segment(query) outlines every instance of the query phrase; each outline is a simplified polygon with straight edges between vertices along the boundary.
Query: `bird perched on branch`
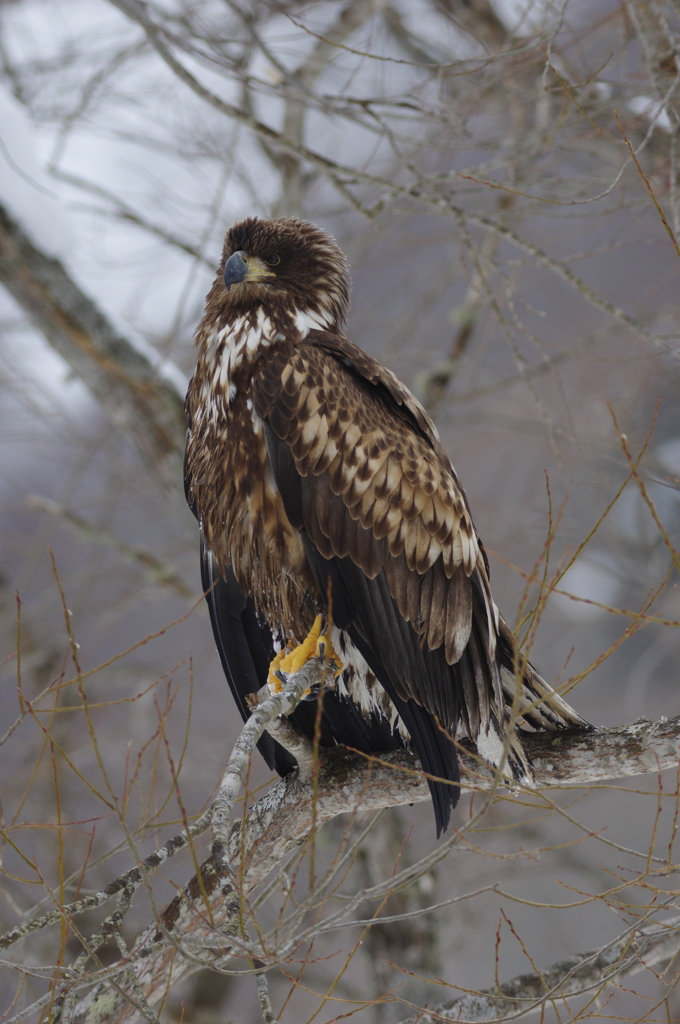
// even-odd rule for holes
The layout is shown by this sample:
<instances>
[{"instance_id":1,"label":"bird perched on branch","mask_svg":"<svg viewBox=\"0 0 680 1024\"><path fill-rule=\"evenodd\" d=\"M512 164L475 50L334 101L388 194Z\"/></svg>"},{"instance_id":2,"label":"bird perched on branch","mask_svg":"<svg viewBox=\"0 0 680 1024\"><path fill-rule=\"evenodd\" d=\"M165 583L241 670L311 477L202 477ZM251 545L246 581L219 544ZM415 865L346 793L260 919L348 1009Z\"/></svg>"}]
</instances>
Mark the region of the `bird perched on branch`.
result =
<instances>
[{"instance_id":1,"label":"bird perched on branch","mask_svg":"<svg viewBox=\"0 0 680 1024\"><path fill-rule=\"evenodd\" d=\"M276 689L282 672L294 671L321 649L338 661L335 685L301 703L291 717L300 730L312 738L321 700L320 741L376 754L412 743L429 778L438 834L445 830L460 793L455 739L469 736L481 756L519 784L532 785L532 767L522 745L521 728L551 730L587 726L521 655L491 596L488 560L471 518L465 494L428 414L395 375L348 340L343 332L349 297L348 263L334 240L313 224L294 219L246 219L228 230L220 263L197 334L198 359L187 397L186 493L200 526L202 577L220 657L241 715L248 717L247 697L268 682ZM265 733L259 748L270 766L285 775L296 767L292 756Z\"/></svg>"}]
</instances>

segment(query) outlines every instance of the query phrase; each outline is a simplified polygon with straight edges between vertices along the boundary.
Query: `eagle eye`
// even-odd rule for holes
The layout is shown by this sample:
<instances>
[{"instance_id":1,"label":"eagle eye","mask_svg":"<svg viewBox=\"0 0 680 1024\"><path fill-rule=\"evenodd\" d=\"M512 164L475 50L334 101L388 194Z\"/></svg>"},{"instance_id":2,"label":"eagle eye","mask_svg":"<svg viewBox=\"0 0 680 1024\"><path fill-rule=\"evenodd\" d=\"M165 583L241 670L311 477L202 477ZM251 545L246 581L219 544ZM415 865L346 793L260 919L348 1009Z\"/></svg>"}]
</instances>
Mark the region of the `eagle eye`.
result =
<instances>
[{"instance_id":1,"label":"eagle eye","mask_svg":"<svg viewBox=\"0 0 680 1024\"><path fill-rule=\"evenodd\" d=\"M278 265L281 261L279 255L274 254L267 257L265 261L268 265L273 266Z\"/></svg>"}]
</instances>

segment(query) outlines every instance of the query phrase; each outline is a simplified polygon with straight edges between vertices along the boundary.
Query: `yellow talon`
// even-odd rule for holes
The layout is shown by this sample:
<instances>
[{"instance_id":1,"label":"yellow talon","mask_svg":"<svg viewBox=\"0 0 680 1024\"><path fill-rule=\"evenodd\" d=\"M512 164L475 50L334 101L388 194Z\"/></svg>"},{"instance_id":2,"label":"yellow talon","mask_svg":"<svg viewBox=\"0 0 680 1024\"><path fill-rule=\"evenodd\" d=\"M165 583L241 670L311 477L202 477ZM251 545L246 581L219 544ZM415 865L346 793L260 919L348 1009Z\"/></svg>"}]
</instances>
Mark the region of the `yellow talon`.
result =
<instances>
[{"instance_id":1,"label":"yellow talon","mask_svg":"<svg viewBox=\"0 0 680 1024\"><path fill-rule=\"evenodd\" d=\"M322 619L321 615L317 615L311 628L307 636L303 642L292 650L282 661L280 666L281 670L289 674L292 674L298 671L306 664L308 660L316 655L317 642L321 633L322 623Z\"/></svg>"},{"instance_id":2,"label":"yellow talon","mask_svg":"<svg viewBox=\"0 0 680 1024\"><path fill-rule=\"evenodd\" d=\"M281 680L276 673L280 669L281 663L289 652L289 648L287 647L277 653L270 664L267 683L272 694L279 693L282 688L282 684Z\"/></svg>"},{"instance_id":3,"label":"yellow talon","mask_svg":"<svg viewBox=\"0 0 680 1024\"><path fill-rule=\"evenodd\" d=\"M281 691L283 684L277 673L292 674L298 671L313 657L319 657L323 661L331 661L337 666L336 677L343 671L344 666L334 650L329 635L321 634L322 624L322 615L317 615L307 636L303 642L292 649L288 647L276 654L270 665L268 676L268 684L272 693L277 693ZM307 691L304 696L308 695L311 691ZM330 621L328 627L330 632Z\"/></svg>"},{"instance_id":4,"label":"yellow talon","mask_svg":"<svg viewBox=\"0 0 680 1024\"><path fill-rule=\"evenodd\" d=\"M328 634L319 636L316 646L315 655L320 658L322 662L333 662L335 666L334 675L336 679L344 669L344 665L333 646L330 635L330 623Z\"/></svg>"}]
</instances>

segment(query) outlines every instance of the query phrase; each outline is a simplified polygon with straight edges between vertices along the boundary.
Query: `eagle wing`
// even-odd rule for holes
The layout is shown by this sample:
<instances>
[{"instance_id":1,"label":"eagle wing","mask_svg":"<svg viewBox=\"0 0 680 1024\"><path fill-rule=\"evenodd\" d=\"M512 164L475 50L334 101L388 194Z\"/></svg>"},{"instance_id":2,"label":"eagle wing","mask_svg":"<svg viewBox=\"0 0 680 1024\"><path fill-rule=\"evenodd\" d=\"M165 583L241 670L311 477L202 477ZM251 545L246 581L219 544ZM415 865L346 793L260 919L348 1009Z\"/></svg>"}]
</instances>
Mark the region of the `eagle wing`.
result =
<instances>
[{"instance_id":1,"label":"eagle wing","mask_svg":"<svg viewBox=\"0 0 680 1024\"><path fill-rule=\"evenodd\" d=\"M502 708L496 652L498 617L490 595L485 555L471 519L463 490L425 411L394 375L342 337L312 331L304 343L289 351L278 350L260 362L252 381L254 409L264 422L269 458L290 524L302 533L306 552L322 595L331 580L334 622L348 631L398 708L420 706L454 737L461 714L471 738L488 726L492 694Z\"/></svg>"},{"instance_id":2,"label":"eagle wing","mask_svg":"<svg viewBox=\"0 0 680 1024\"><path fill-rule=\"evenodd\" d=\"M276 654L271 631L263 616L258 614L253 597L242 593L231 565L222 573L201 532L200 548L201 560L201 578L219 658L237 707L244 721L250 716L247 696L256 693L266 683L270 663ZM321 721L317 722L316 702L311 700L301 702L290 717L301 734L312 738L320 727L319 740L322 746L330 747L340 742L365 752L394 749L402 745L400 740L392 735L388 725L373 716L367 722L351 700L336 693L324 694ZM258 748L269 767L283 777L296 768L296 761L289 752L265 732L258 743ZM187 498L190 509L196 516L197 510L187 489ZM185 470L185 486L189 480Z\"/></svg>"}]
</instances>

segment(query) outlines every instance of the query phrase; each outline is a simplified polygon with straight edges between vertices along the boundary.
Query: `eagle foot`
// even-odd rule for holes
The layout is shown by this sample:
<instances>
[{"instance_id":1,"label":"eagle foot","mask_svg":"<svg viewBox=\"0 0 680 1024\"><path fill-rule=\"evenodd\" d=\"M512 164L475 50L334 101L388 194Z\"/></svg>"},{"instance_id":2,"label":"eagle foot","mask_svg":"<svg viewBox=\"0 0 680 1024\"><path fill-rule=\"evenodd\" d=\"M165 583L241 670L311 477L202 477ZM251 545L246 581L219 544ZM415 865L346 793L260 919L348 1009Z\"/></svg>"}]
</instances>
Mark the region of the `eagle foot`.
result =
<instances>
[{"instance_id":1,"label":"eagle foot","mask_svg":"<svg viewBox=\"0 0 680 1024\"><path fill-rule=\"evenodd\" d=\"M317 615L307 637L298 645L292 648L288 646L276 654L270 665L268 676L268 685L272 693L281 693L285 680L285 676L293 674L298 671L312 658L317 657L324 663L333 663L335 678L343 671L344 665L334 649L330 637L331 621L327 622L326 633L322 633L322 615ZM311 687L303 694L303 699L307 698L312 692Z\"/></svg>"}]
</instances>

